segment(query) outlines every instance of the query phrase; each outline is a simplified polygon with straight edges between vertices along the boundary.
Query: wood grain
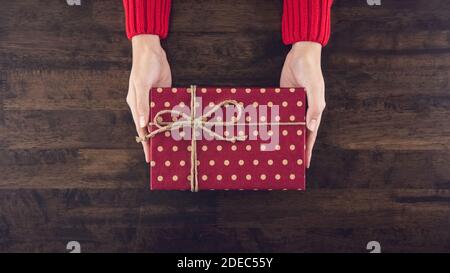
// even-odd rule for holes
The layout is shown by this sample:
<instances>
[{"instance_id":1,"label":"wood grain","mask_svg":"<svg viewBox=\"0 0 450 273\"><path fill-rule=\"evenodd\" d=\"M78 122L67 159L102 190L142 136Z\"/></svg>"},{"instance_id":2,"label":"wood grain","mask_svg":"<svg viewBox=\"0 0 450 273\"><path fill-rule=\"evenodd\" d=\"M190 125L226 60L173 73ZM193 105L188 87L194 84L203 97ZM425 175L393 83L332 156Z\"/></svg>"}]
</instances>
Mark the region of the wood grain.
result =
<instances>
[{"instance_id":1,"label":"wood grain","mask_svg":"<svg viewBox=\"0 0 450 273\"><path fill-rule=\"evenodd\" d=\"M44 0L34 1L9 1L0 11L0 252L65 252L65 244L71 240L80 240L83 252L238 252L366 252L367 241L378 240L384 252L450 252L450 122L448 118L450 111L450 6L443 0L382 1L382 6L372 7L359 0L335 1L332 17L332 37L323 54L327 106L310 170L306 192L201 192L195 195L184 192L148 192L148 170L139 147L134 142L134 126L125 101L131 64L130 42L124 37L123 12L120 2L110 0L84 1L79 7L70 7L63 1ZM178 0L173 5L169 38L163 42L172 68L174 85L277 86L282 65L289 48L282 44L280 36L282 0Z\"/></svg>"}]
</instances>

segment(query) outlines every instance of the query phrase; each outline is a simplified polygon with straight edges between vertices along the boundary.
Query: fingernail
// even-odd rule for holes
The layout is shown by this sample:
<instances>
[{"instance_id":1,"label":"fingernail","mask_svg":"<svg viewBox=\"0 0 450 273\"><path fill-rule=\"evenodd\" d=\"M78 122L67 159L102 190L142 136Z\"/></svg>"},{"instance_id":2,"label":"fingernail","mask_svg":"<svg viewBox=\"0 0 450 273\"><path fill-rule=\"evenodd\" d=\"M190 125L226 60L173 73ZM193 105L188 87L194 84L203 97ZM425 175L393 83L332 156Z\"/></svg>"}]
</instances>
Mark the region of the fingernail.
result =
<instances>
[{"instance_id":1,"label":"fingernail","mask_svg":"<svg viewBox=\"0 0 450 273\"><path fill-rule=\"evenodd\" d=\"M140 126L141 128L146 127L146 123L145 118L144 116L140 116L139 119Z\"/></svg>"},{"instance_id":2,"label":"fingernail","mask_svg":"<svg viewBox=\"0 0 450 273\"><path fill-rule=\"evenodd\" d=\"M316 128L317 124L317 120L313 119L307 124L307 126L310 131L314 131Z\"/></svg>"}]
</instances>

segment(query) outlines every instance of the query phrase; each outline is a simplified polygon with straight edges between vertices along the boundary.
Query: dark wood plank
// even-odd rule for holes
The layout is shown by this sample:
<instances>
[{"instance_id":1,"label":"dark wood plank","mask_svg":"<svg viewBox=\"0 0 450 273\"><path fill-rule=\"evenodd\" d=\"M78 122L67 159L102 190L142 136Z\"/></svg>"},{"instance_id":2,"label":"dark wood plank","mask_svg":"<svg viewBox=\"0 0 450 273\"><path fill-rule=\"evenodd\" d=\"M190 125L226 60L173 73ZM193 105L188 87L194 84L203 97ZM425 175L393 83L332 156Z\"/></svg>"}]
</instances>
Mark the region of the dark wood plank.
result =
<instances>
[{"instance_id":1,"label":"dark wood plank","mask_svg":"<svg viewBox=\"0 0 450 273\"><path fill-rule=\"evenodd\" d=\"M0 173L2 173L2 177L0 181L0 188L17 189L30 188L28 189L38 188L42 189L53 188L61 189L64 188L86 188L118 189L133 188L148 189L148 167L142 162L144 155L140 148L133 150L107 149L70 149L48 150L1 150L0 167Z\"/></svg>"},{"instance_id":2,"label":"dark wood plank","mask_svg":"<svg viewBox=\"0 0 450 273\"><path fill-rule=\"evenodd\" d=\"M368 241L379 240L385 252L421 251L444 251L448 250L449 203L449 192L445 190L381 190L377 191L359 190L312 190L307 193L295 192L229 192L225 193L209 192L194 194L179 192L156 192L149 194L140 194L141 190L4 190L0 191L2 211L0 226L0 251L42 251L65 252L65 244L70 240L78 240L85 252L118 251L179 251L183 252L198 251L252 251L261 252L284 251L297 251L366 252L365 247Z\"/></svg>"},{"instance_id":3,"label":"dark wood plank","mask_svg":"<svg viewBox=\"0 0 450 273\"><path fill-rule=\"evenodd\" d=\"M0 188L5 189L50 189L54 188L61 189L72 188L95 189L148 189L148 167L142 162L143 152L138 148L133 150L115 149L95 149L17 150L1 150L0 169L2 176L0 183ZM312 166L308 173L308 189L341 189L345 188L364 189L450 189L450 170L447 165L450 160L450 151L430 151L426 150L422 151L347 150L324 145L320 139L316 149Z\"/></svg>"}]
</instances>

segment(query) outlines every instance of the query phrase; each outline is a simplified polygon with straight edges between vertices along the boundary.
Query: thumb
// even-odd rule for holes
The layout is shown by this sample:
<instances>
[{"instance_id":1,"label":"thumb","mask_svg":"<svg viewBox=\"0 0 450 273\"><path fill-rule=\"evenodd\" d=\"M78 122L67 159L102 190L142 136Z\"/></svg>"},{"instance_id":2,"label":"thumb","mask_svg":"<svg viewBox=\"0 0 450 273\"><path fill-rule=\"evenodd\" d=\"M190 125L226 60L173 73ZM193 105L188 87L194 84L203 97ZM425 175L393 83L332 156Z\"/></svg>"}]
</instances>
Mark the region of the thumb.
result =
<instances>
[{"instance_id":1,"label":"thumb","mask_svg":"<svg viewBox=\"0 0 450 273\"><path fill-rule=\"evenodd\" d=\"M307 127L310 131L314 131L318 128L319 124L320 118L324 109L325 109L325 101L324 99L320 99L314 98L310 97L312 98L308 98L308 108L306 118L307 123Z\"/></svg>"},{"instance_id":2,"label":"thumb","mask_svg":"<svg viewBox=\"0 0 450 273\"><path fill-rule=\"evenodd\" d=\"M135 82L136 98L136 109L138 121L138 126L141 128L147 127L148 123L149 113L149 103L150 105L149 97L149 93L151 88L152 87L147 85L141 84L136 84Z\"/></svg>"},{"instance_id":3,"label":"thumb","mask_svg":"<svg viewBox=\"0 0 450 273\"><path fill-rule=\"evenodd\" d=\"M307 126L308 130L313 131L315 131L317 127L318 122L320 115L321 114L317 111L311 110L309 109L307 113Z\"/></svg>"}]
</instances>

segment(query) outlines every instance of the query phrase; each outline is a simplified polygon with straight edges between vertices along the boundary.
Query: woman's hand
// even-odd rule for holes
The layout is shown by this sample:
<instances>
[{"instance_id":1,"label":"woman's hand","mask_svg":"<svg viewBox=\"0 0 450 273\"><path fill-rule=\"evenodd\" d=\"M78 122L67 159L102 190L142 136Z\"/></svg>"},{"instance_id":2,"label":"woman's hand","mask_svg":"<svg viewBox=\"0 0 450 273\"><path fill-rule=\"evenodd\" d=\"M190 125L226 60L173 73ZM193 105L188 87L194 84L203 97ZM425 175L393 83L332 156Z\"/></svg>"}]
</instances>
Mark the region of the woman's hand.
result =
<instances>
[{"instance_id":1,"label":"woman's hand","mask_svg":"<svg viewBox=\"0 0 450 273\"><path fill-rule=\"evenodd\" d=\"M165 52L161 46L159 37L156 35L139 35L132 38L133 59L132 64L132 68L129 81L129 88L126 100L131 110L136 129L139 136L143 137L148 134L147 128L149 115L149 90L153 87L170 87L172 83L171 70ZM142 142L146 161L149 162L149 147L146 142Z\"/></svg>"},{"instance_id":2,"label":"woman's hand","mask_svg":"<svg viewBox=\"0 0 450 273\"><path fill-rule=\"evenodd\" d=\"M308 106L306 120L308 132L307 136L306 151L307 168L310 167L313 147L316 139L319 126L321 121L322 113L325 107L325 85L321 67L321 51L322 47L319 43L311 42L296 42L292 47L286 58L282 72L280 82L280 87L301 87L305 88L307 94Z\"/></svg>"}]
</instances>

